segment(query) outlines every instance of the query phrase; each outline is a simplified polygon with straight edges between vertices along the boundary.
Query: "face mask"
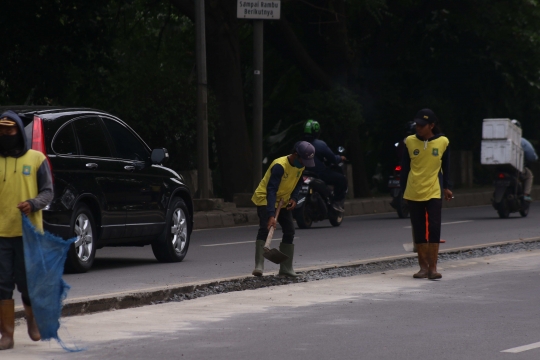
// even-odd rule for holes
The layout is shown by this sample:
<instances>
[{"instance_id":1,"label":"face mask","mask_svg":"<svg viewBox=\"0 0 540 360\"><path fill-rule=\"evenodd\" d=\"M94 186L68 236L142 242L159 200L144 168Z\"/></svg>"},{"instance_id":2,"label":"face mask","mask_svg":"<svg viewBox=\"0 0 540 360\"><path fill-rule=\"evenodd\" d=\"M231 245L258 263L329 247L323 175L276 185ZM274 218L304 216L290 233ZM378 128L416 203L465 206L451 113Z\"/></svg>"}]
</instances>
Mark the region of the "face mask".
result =
<instances>
[{"instance_id":1,"label":"face mask","mask_svg":"<svg viewBox=\"0 0 540 360\"><path fill-rule=\"evenodd\" d=\"M0 147L4 150L12 150L18 146L20 141L20 138L18 134L14 135L4 135L0 136Z\"/></svg>"},{"instance_id":2,"label":"face mask","mask_svg":"<svg viewBox=\"0 0 540 360\"><path fill-rule=\"evenodd\" d=\"M304 167L302 163L297 159L299 158L295 158L294 163L293 161L293 166L298 167L296 168L300 168Z\"/></svg>"}]
</instances>

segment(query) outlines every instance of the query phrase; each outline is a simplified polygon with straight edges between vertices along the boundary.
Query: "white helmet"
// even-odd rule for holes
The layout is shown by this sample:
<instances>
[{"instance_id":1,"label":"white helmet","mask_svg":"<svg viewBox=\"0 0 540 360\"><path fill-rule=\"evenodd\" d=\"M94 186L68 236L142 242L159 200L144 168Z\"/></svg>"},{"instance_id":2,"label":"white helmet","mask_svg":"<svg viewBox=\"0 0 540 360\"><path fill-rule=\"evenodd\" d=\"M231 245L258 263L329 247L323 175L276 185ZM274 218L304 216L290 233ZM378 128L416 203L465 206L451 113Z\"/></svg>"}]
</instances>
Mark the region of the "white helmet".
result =
<instances>
[{"instance_id":1,"label":"white helmet","mask_svg":"<svg viewBox=\"0 0 540 360\"><path fill-rule=\"evenodd\" d=\"M510 121L512 122L510 123L514 124L520 128L522 128L521 125L521 124L518 120L514 119Z\"/></svg>"}]
</instances>

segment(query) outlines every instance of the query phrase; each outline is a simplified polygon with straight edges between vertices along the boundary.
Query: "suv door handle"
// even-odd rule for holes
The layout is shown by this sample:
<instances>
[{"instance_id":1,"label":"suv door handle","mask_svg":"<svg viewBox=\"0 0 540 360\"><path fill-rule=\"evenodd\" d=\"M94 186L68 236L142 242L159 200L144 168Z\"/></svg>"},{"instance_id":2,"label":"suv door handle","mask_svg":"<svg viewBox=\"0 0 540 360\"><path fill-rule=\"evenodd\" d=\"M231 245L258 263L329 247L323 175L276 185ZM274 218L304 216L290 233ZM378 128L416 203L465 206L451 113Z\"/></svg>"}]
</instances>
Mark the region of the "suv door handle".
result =
<instances>
[{"instance_id":1,"label":"suv door handle","mask_svg":"<svg viewBox=\"0 0 540 360\"><path fill-rule=\"evenodd\" d=\"M90 169L94 169L98 168L98 164L94 163L88 163L87 162L86 167Z\"/></svg>"},{"instance_id":2,"label":"suv door handle","mask_svg":"<svg viewBox=\"0 0 540 360\"><path fill-rule=\"evenodd\" d=\"M131 171L135 170L135 166L124 166L124 169L130 171Z\"/></svg>"}]
</instances>

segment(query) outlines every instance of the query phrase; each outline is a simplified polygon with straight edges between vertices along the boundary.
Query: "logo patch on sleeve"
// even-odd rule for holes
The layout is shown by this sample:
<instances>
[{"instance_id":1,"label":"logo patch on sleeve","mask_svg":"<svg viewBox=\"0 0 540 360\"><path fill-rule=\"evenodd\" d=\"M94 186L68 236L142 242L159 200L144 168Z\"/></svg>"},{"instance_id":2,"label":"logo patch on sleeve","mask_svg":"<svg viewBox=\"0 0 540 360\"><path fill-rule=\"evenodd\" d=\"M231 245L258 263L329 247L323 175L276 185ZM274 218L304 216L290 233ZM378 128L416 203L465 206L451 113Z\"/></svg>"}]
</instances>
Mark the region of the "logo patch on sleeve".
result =
<instances>
[{"instance_id":1,"label":"logo patch on sleeve","mask_svg":"<svg viewBox=\"0 0 540 360\"><path fill-rule=\"evenodd\" d=\"M27 165L23 165L23 175L27 176L31 175L31 166Z\"/></svg>"},{"instance_id":2,"label":"logo patch on sleeve","mask_svg":"<svg viewBox=\"0 0 540 360\"><path fill-rule=\"evenodd\" d=\"M439 156L439 152L437 148L433 148L432 153L433 156Z\"/></svg>"},{"instance_id":3,"label":"logo patch on sleeve","mask_svg":"<svg viewBox=\"0 0 540 360\"><path fill-rule=\"evenodd\" d=\"M417 149L416 148L413 152L414 155L418 155L419 154L419 150Z\"/></svg>"}]
</instances>

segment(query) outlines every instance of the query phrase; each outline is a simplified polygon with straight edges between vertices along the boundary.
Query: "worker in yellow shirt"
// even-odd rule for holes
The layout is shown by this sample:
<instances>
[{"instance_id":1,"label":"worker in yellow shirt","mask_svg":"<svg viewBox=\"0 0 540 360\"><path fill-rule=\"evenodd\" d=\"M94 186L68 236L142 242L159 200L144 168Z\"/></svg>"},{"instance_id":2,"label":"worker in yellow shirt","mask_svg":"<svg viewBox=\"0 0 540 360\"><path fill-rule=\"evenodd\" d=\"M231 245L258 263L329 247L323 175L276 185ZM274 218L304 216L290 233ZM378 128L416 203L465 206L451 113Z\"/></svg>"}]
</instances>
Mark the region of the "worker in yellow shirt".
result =
<instances>
[{"instance_id":1,"label":"worker in yellow shirt","mask_svg":"<svg viewBox=\"0 0 540 360\"><path fill-rule=\"evenodd\" d=\"M409 207L414 240L417 249L420 271L414 274L414 278L440 279L442 275L437 272L437 265L441 228L442 197L448 201L453 198L452 192L449 188L449 140L441 132L438 126L438 120L434 112L429 109L421 109L414 118L416 133L407 137L405 141L406 150L402 157L401 188L405 189L403 198L407 200Z\"/></svg>"},{"instance_id":2,"label":"worker in yellow shirt","mask_svg":"<svg viewBox=\"0 0 540 360\"><path fill-rule=\"evenodd\" d=\"M280 264L279 275L294 277L300 276L293 269L292 265L294 252L293 240L295 232L292 214L297 202L297 197L301 185L299 181L305 167L314 167L315 148L309 142L301 141L296 143L291 154L278 158L272 162L254 193L251 200L257 207L257 213L260 221L256 241L255 268L252 273L255 276L262 276L264 268L264 244L271 227L276 227L276 219L282 227L283 236L278 249L289 258ZM288 211L280 211L277 220L274 216L280 199L284 201L283 206Z\"/></svg>"},{"instance_id":3,"label":"worker in yellow shirt","mask_svg":"<svg viewBox=\"0 0 540 360\"><path fill-rule=\"evenodd\" d=\"M16 286L21 295L28 327L28 333L32 340L37 341L41 338L33 313L29 296L26 274L22 230L22 218L21 213L25 214L39 231L43 230L42 214L41 210L53 200L53 185L51 172L46 157L40 152L28 148L23 122L17 114L12 111L6 111L0 117L0 331L1 335L0 344L0 350L11 349L14 345L14 307L13 292Z\"/></svg>"}]
</instances>

